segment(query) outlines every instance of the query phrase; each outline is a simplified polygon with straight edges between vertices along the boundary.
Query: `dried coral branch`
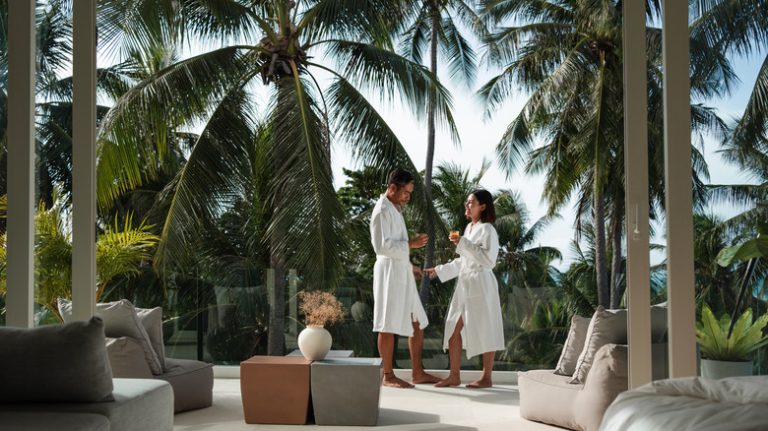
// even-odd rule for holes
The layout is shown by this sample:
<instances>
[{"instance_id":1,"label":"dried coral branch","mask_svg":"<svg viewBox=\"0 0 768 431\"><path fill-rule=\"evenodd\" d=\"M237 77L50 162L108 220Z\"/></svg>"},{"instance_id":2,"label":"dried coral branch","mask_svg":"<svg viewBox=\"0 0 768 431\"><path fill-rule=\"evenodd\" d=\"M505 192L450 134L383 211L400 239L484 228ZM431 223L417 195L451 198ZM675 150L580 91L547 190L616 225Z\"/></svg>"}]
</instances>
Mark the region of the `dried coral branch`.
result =
<instances>
[{"instance_id":1,"label":"dried coral branch","mask_svg":"<svg viewBox=\"0 0 768 431\"><path fill-rule=\"evenodd\" d=\"M299 308L301 312L305 317L305 322L307 326L324 326L343 321L344 317L344 308L337 298L332 294L328 292L316 291L301 291L298 295L302 302Z\"/></svg>"}]
</instances>

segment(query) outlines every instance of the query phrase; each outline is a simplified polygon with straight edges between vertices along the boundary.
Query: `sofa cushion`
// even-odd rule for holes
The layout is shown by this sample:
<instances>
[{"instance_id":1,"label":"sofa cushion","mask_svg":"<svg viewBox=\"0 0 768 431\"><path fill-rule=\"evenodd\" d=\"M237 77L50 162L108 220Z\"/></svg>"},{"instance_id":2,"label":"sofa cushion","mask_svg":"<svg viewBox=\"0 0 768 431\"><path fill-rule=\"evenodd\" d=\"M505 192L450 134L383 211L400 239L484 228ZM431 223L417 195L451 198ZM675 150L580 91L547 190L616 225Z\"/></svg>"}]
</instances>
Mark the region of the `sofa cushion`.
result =
<instances>
[{"instance_id":1,"label":"sofa cushion","mask_svg":"<svg viewBox=\"0 0 768 431\"><path fill-rule=\"evenodd\" d=\"M628 389L628 349L626 345L619 345L610 343L601 347L597 352L594 359L594 364L590 371L583 389L576 397L573 410L575 420L584 429L588 431L598 431L604 414L608 407L620 393Z\"/></svg>"},{"instance_id":2,"label":"sofa cushion","mask_svg":"<svg viewBox=\"0 0 768 431\"><path fill-rule=\"evenodd\" d=\"M108 419L104 415L90 413L34 412L0 412L0 428L4 431L60 431L64 430L83 431L110 431L110 424Z\"/></svg>"},{"instance_id":3,"label":"sofa cushion","mask_svg":"<svg viewBox=\"0 0 768 431\"><path fill-rule=\"evenodd\" d=\"M46 403L18 403L6 404L0 403L0 411L29 412L61 412L90 413L99 414L106 417L110 423L110 431L173 431L173 392L171 387L167 382L156 379L126 379L114 378L114 401L79 403L72 402Z\"/></svg>"},{"instance_id":4,"label":"sofa cushion","mask_svg":"<svg viewBox=\"0 0 768 431\"><path fill-rule=\"evenodd\" d=\"M115 338L125 336L131 337L136 339L141 343L145 359L149 367L153 374L161 374L163 370L159 359L151 344L150 338L146 330L140 321L136 310L132 303L125 299L117 301L96 304L96 315L102 318L105 323L105 330L106 336ZM58 302L58 307L61 315L65 322L72 320L72 308L71 301L59 297Z\"/></svg>"},{"instance_id":5,"label":"sofa cushion","mask_svg":"<svg viewBox=\"0 0 768 431\"><path fill-rule=\"evenodd\" d=\"M107 337L106 344L108 356L114 377L123 378L152 378L153 374L144 358L144 351L142 345L137 339L130 337L121 337L115 338Z\"/></svg>"},{"instance_id":6,"label":"sofa cushion","mask_svg":"<svg viewBox=\"0 0 768 431\"><path fill-rule=\"evenodd\" d=\"M212 405L213 377L213 364L192 360L170 358L166 358L167 372L157 377L170 383L173 388L174 394L174 412L177 413L183 411L207 407Z\"/></svg>"},{"instance_id":7,"label":"sofa cushion","mask_svg":"<svg viewBox=\"0 0 768 431\"><path fill-rule=\"evenodd\" d=\"M571 320L570 328L554 373L559 375L570 376L574 374L579 357L583 349L589 325L591 320L590 318L574 315Z\"/></svg>"},{"instance_id":8,"label":"sofa cushion","mask_svg":"<svg viewBox=\"0 0 768 431\"><path fill-rule=\"evenodd\" d=\"M112 399L113 381L105 346L104 323L99 317L93 317L87 322L79 321L58 325L50 325L29 329L0 327L0 401L26 402L94 402Z\"/></svg>"},{"instance_id":9,"label":"sofa cushion","mask_svg":"<svg viewBox=\"0 0 768 431\"><path fill-rule=\"evenodd\" d=\"M165 354L163 333L162 326L163 322L162 317L162 307L156 307L150 309L140 308L136 308L137 315L149 338L150 343L160 363L161 369L165 370Z\"/></svg>"},{"instance_id":10,"label":"sofa cushion","mask_svg":"<svg viewBox=\"0 0 768 431\"><path fill-rule=\"evenodd\" d=\"M573 414L573 405L577 396L582 389L583 385L569 383L570 376L563 376L554 374L553 370L532 370L518 373L518 383L520 394L520 415L525 419L537 421L572 429L579 429Z\"/></svg>"},{"instance_id":11,"label":"sofa cushion","mask_svg":"<svg viewBox=\"0 0 768 431\"><path fill-rule=\"evenodd\" d=\"M604 345L610 343L624 343L626 340L626 310L607 310L599 305L590 322L587 332L584 347L580 355L572 378L569 383L584 383L591 367L597 350Z\"/></svg>"}]
</instances>

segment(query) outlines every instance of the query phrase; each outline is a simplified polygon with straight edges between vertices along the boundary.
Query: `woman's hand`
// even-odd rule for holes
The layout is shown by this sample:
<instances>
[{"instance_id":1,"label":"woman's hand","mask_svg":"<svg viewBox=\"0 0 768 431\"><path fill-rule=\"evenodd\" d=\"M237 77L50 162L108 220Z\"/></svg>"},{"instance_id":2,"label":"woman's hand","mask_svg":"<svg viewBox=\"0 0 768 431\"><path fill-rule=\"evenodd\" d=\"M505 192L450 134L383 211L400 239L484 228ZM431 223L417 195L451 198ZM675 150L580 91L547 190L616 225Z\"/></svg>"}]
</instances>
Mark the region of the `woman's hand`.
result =
<instances>
[{"instance_id":1,"label":"woman's hand","mask_svg":"<svg viewBox=\"0 0 768 431\"><path fill-rule=\"evenodd\" d=\"M431 279L433 279L437 277L437 274L434 268L425 268L424 271L429 277Z\"/></svg>"},{"instance_id":2,"label":"woman's hand","mask_svg":"<svg viewBox=\"0 0 768 431\"><path fill-rule=\"evenodd\" d=\"M459 235L451 235L450 237L449 235L449 240L456 246L457 246L461 239L461 236Z\"/></svg>"}]
</instances>

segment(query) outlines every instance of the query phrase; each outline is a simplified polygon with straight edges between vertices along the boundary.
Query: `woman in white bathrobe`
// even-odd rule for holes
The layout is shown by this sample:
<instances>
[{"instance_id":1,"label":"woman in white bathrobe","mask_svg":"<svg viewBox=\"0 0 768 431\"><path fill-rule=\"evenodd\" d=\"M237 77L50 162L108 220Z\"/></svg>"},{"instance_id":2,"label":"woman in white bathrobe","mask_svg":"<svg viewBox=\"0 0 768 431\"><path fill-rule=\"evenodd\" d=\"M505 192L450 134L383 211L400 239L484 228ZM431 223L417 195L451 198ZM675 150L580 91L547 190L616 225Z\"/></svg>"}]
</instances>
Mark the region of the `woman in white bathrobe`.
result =
<instances>
[{"instance_id":1,"label":"woman in white bathrobe","mask_svg":"<svg viewBox=\"0 0 768 431\"><path fill-rule=\"evenodd\" d=\"M446 264L426 269L430 277L438 277L443 282L458 277L446 319L444 338L444 347L449 349L450 375L434 385L439 387L458 386L460 382L461 349L465 348L468 359L481 353L483 358L483 373L480 379L467 385L470 388L482 388L492 386L492 373L495 351L505 349L502 318L497 282L493 271L499 251L498 235L492 224L495 219L495 210L492 196L487 190L476 190L469 195L465 204L465 215L470 222L465 229L464 235L451 238L459 257Z\"/></svg>"}]
</instances>

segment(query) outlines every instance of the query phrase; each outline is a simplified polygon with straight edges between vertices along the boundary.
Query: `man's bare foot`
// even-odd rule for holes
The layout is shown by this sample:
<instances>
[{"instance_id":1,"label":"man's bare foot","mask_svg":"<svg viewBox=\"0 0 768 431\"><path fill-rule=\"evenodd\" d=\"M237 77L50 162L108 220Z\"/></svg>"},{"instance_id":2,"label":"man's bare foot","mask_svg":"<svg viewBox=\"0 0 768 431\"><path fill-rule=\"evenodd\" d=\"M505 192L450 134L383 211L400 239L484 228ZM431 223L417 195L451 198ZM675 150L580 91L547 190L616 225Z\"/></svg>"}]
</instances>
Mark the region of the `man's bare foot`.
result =
<instances>
[{"instance_id":1,"label":"man's bare foot","mask_svg":"<svg viewBox=\"0 0 768 431\"><path fill-rule=\"evenodd\" d=\"M435 383L440 381L441 379L436 376L427 373L423 371L419 373L414 373L412 376L412 381L414 384L418 384Z\"/></svg>"},{"instance_id":2,"label":"man's bare foot","mask_svg":"<svg viewBox=\"0 0 768 431\"><path fill-rule=\"evenodd\" d=\"M457 377L453 377L449 376L448 378L444 379L441 380L434 384L435 387L455 387L460 385L460 379Z\"/></svg>"},{"instance_id":3,"label":"man's bare foot","mask_svg":"<svg viewBox=\"0 0 768 431\"><path fill-rule=\"evenodd\" d=\"M492 383L491 379L484 379L482 378L474 382L467 384L466 387L475 389L476 388L487 388L492 387Z\"/></svg>"},{"instance_id":4,"label":"man's bare foot","mask_svg":"<svg viewBox=\"0 0 768 431\"><path fill-rule=\"evenodd\" d=\"M390 373L385 372L383 377L382 384L384 386L398 388L413 388L413 385L395 376L394 372L388 372Z\"/></svg>"}]
</instances>

